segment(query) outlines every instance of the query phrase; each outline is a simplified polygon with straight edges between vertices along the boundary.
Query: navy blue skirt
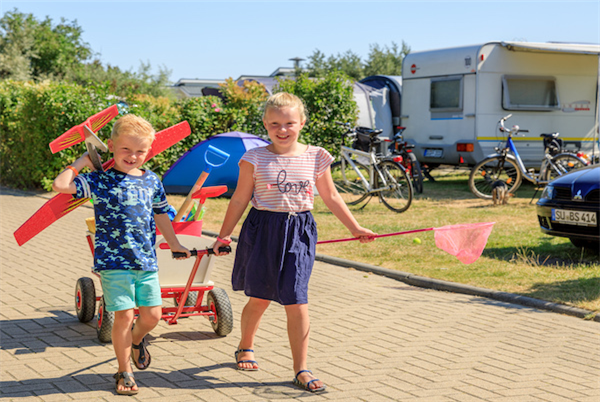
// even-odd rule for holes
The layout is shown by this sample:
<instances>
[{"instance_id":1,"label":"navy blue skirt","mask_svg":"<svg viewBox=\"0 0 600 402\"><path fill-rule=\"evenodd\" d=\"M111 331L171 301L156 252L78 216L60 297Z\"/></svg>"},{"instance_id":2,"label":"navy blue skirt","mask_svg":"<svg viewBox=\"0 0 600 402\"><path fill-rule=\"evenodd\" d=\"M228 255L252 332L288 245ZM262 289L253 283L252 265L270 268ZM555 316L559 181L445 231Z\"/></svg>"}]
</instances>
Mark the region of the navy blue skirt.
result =
<instances>
[{"instance_id":1,"label":"navy blue skirt","mask_svg":"<svg viewBox=\"0 0 600 402\"><path fill-rule=\"evenodd\" d=\"M314 263L316 250L317 234L316 224L310 211L293 214L258 210L252 207L242 227L236 252L232 276L233 290L243 290L247 296L275 301L283 305L300 304L307 304L308 284Z\"/></svg>"}]
</instances>

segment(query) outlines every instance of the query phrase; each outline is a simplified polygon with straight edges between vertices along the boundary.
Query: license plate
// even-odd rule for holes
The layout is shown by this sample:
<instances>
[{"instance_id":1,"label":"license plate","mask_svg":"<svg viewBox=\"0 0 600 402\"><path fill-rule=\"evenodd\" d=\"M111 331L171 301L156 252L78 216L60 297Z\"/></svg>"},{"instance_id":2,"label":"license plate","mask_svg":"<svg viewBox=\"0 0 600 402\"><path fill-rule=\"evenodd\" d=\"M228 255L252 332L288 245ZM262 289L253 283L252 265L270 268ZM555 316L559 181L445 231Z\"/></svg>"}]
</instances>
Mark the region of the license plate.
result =
<instances>
[{"instance_id":1,"label":"license plate","mask_svg":"<svg viewBox=\"0 0 600 402\"><path fill-rule=\"evenodd\" d=\"M425 149L424 156L432 158L441 158L443 155L443 150L441 149Z\"/></svg>"},{"instance_id":2,"label":"license plate","mask_svg":"<svg viewBox=\"0 0 600 402\"><path fill-rule=\"evenodd\" d=\"M597 227L597 217L595 212L591 212L577 211L557 209L552 209L552 221L554 222L572 225L582 226L586 226Z\"/></svg>"}]
</instances>

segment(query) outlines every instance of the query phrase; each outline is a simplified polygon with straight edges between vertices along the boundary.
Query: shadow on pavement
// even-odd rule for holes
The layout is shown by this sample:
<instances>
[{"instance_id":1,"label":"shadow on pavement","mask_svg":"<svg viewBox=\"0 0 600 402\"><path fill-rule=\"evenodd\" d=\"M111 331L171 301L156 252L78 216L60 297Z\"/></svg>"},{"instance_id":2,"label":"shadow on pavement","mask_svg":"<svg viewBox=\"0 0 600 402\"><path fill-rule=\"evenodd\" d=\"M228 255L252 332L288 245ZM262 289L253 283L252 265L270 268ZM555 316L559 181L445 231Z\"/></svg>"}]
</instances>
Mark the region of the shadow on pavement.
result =
<instances>
[{"instance_id":1,"label":"shadow on pavement","mask_svg":"<svg viewBox=\"0 0 600 402\"><path fill-rule=\"evenodd\" d=\"M218 369L223 369L224 365L214 365L210 366L166 372L148 370L143 372L133 372L140 389L140 396L143 396L143 389L152 386L154 393L162 388L171 389L194 389L199 391L204 390L235 389L243 388L252 389L253 394L265 399L272 399L295 398L301 396L309 396L310 394L294 386L291 381L273 381L269 382L249 381L224 382L217 377L206 375L206 372ZM92 391L105 391L109 394L115 394L113 373L99 374L79 374L82 372L109 362L115 359L110 359L59 377L38 379L40 378L18 381L0 381L0 388L15 390L9 394L2 394L7 398L19 396L23 397L25 393L32 393L40 397L52 395L84 393ZM235 370L235 364L225 364Z\"/></svg>"}]
</instances>

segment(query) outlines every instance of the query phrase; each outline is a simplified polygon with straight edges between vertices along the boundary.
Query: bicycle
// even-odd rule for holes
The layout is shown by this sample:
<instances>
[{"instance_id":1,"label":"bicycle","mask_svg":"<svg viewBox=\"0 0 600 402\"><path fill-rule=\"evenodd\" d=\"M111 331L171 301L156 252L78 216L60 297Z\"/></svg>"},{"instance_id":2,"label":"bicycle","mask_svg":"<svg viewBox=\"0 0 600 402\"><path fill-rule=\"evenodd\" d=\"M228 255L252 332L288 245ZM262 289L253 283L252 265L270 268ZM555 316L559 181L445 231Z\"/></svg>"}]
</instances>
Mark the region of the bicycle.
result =
<instances>
[{"instance_id":1,"label":"bicycle","mask_svg":"<svg viewBox=\"0 0 600 402\"><path fill-rule=\"evenodd\" d=\"M401 164L405 169L412 181L413 189L419 194L423 193L423 172L420 163L412 151L415 146L405 141L402 134L406 127L397 127L398 131L394 136L394 140L390 146L390 150L393 160Z\"/></svg>"},{"instance_id":2,"label":"bicycle","mask_svg":"<svg viewBox=\"0 0 600 402\"><path fill-rule=\"evenodd\" d=\"M517 150L512 137L516 134L530 132L526 130L521 130L517 124L510 129L504 128L504 122L513 115L509 114L498 121L499 131L507 134L505 146L495 148L497 153L489 155L473 167L468 181L470 190L478 197L484 199L492 199L492 189L500 183L504 183L508 193L514 194L520 185L523 178L533 183L538 187L543 186L555 178L568 172L588 165L588 161L577 155L565 151L562 147L562 140L558 139L559 133L539 134L543 138L544 150L544 157L541 163L539 173L535 173L534 169L527 170Z\"/></svg>"},{"instance_id":3,"label":"bicycle","mask_svg":"<svg viewBox=\"0 0 600 402\"><path fill-rule=\"evenodd\" d=\"M363 127L350 128L349 123L337 123L347 127L346 135L353 139L353 148L342 145L340 151L340 160L332 164L331 169L332 178L337 189L347 205L356 205L369 198L362 208L364 208L373 196L377 195L386 207L395 212L400 213L405 211L410 207L413 196L413 188L410 180L404 168L390 157L384 157L376 151L382 143L378 136L383 130L374 130Z\"/></svg>"}]
</instances>

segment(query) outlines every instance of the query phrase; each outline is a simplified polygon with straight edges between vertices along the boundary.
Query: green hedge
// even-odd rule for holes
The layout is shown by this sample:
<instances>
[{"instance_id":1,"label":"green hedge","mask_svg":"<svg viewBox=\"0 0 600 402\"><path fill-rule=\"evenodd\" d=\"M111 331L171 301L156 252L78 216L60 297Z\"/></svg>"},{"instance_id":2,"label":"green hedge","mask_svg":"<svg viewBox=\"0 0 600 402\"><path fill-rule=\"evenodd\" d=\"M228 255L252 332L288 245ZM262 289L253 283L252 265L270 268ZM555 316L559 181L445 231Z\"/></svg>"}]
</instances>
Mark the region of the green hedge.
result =
<instances>
[{"instance_id":1,"label":"green hedge","mask_svg":"<svg viewBox=\"0 0 600 402\"><path fill-rule=\"evenodd\" d=\"M83 122L90 116L117 102L110 95L108 86L89 88L67 83L51 82L35 83L4 80L0 82L0 184L21 189L43 188L49 191L53 180L61 170L86 151L83 142L53 155L49 148L49 143L72 127ZM267 95L262 86L255 82L246 82L241 86L230 79L221 87L226 100L211 96L172 101L167 98L144 95L136 95L128 100L129 112L145 118L159 131L187 119L193 133L181 142L153 158L146 166L161 176L188 149L212 135L230 131L240 131L262 136L266 135L261 119L262 113L261 107ZM343 138L343 129L336 125L336 121L356 121L356 105L352 99L352 85L343 75L333 74L317 81L301 75L295 82L291 80L281 81L275 91L289 91L303 98L307 107L309 120L301 138L303 142L324 147L337 156ZM105 142L109 137L115 118L100 130L98 136Z\"/></svg>"},{"instance_id":2,"label":"green hedge","mask_svg":"<svg viewBox=\"0 0 600 402\"><path fill-rule=\"evenodd\" d=\"M100 88L93 90L75 85L50 82L35 84L24 82L0 81L0 152L1 156L0 169L0 179L2 184L18 188L31 188L48 187L54 177L65 165L71 163L86 150L84 144L79 144L53 155L49 148L49 143L71 127L81 123L90 116L109 106L105 99L107 94Z\"/></svg>"},{"instance_id":3,"label":"green hedge","mask_svg":"<svg viewBox=\"0 0 600 402\"><path fill-rule=\"evenodd\" d=\"M341 146L347 139L344 135L347 130L336 122L349 122L354 124L357 120L358 109L356 103L353 99L353 85L346 75L338 72L333 72L320 79L309 78L305 73L292 80L280 81L274 92L284 91L295 94L304 101L308 114L307 124L301 133L300 141L310 145L321 146L337 157Z\"/></svg>"}]
</instances>

